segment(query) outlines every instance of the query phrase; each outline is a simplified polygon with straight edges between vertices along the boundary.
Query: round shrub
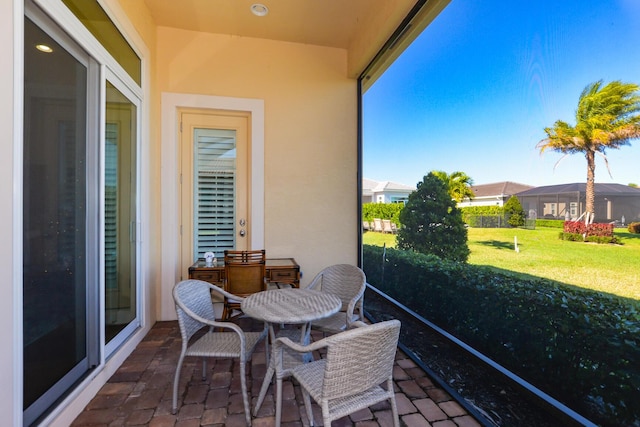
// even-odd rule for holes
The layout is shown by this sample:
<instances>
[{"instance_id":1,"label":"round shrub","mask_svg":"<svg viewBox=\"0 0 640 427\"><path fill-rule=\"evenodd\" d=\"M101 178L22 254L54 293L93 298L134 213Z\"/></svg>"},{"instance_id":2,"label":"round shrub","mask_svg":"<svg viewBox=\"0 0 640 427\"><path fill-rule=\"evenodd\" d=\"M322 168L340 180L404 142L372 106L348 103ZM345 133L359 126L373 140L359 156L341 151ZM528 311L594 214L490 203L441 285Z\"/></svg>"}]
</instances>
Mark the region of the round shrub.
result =
<instances>
[{"instance_id":1,"label":"round shrub","mask_svg":"<svg viewBox=\"0 0 640 427\"><path fill-rule=\"evenodd\" d=\"M400 221L402 225L397 236L397 248L414 251L424 254L432 254L444 259L462 262L467 261L470 251L467 245L467 231L459 210L449 194L445 183L432 173L428 173L417 185L417 189L409 195L407 203L400 213Z\"/></svg>"},{"instance_id":2,"label":"round shrub","mask_svg":"<svg viewBox=\"0 0 640 427\"><path fill-rule=\"evenodd\" d=\"M525 212L516 196L511 196L507 202L504 206L504 211L508 218L508 223L513 227L519 227L524 226L525 222Z\"/></svg>"}]
</instances>

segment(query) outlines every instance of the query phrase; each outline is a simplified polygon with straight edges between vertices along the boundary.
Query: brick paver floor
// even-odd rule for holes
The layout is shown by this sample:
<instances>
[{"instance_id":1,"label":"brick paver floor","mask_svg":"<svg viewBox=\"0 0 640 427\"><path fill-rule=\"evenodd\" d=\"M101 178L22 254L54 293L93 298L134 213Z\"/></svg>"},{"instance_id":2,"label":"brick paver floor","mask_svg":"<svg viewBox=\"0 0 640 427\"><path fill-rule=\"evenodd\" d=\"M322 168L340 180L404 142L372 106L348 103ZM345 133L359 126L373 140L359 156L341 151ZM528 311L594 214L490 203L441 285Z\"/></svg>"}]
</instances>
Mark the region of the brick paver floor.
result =
<instances>
[{"instance_id":1,"label":"brick paver floor","mask_svg":"<svg viewBox=\"0 0 640 427\"><path fill-rule=\"evenodd\" d=\"M140 425L157 427L226 426L245 426L237 360L225 359L209 359L207 379L202 380L200 359L190 358L185 359L180 385L179 408L175 415L171 414L172 383L181 344L181 340L177 322L157 322L142 342L74 421L72 426L135 426ZM477 427L482 425L448 394L434 384L424 371L398 349L394 371L396 398L402 425L408 427ZM283 382L283 427L309 426L299 386L289 379ZM392 425L390 406L385 402L333 422L333 427L386 427ZM259 392L266 370L264 346L260 345L247 370L250 398L253 406ZM253 427L269 427L275 425L275 405L272 385L258 414L252 421ZM322 425L321 409L314 402L314 414L316 425ZM313 331L312 337L319 340L322 336Z\"/></svg>"}]
</instances>

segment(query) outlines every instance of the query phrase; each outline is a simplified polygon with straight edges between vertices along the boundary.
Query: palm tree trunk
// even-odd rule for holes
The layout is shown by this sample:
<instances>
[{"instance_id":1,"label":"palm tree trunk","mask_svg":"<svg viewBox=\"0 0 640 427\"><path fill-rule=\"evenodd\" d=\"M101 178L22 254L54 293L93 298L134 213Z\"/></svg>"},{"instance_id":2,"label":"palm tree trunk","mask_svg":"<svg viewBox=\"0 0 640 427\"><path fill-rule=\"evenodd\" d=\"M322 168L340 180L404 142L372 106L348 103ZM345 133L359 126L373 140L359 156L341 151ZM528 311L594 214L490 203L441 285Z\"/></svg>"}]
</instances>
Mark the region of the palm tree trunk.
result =
<instances>
[{"instance_id":1,"label":"palm tree trunk","mask_svg":"<svg viewBox=\"0 0 640 427\"><path fill-rule=\"evenodd\" d=\"M594 212L595 190L594 186L595 178L595 152L591 150L587 150L585 154L587 161L587 167L586 198L586 212L589 217L588 223L593 223Z\"/></svg>"}]
</instances>

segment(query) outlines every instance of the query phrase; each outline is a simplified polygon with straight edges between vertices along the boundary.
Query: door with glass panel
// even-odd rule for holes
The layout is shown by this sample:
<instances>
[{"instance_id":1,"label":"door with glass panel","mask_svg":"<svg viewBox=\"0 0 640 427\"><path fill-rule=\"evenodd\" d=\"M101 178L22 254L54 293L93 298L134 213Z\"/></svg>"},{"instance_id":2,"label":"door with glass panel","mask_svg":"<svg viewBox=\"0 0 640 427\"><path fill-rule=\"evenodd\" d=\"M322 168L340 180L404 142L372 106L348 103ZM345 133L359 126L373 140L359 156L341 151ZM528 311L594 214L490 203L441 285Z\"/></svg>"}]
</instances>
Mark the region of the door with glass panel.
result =
<instances>
[{"instance_id":1,"label":"door with glass panel","mask_svg":"<svg viewBox=\"0 0 640 427\"><path fill-rule=\"evenodd\" d=\"M180 111L181 135L181 253L182 276L186 277L188 267L206 252L212 251L218 259L222 258L225 249L248 250L251 228L249 217L249 142L248 127L249 119L247 115L223 112Z\"/></svg>"},{"instance_id":2,"label":"door with glass panel","mask_svg":"<svg viewBox=\"0 0 640 427\"><path fill-rule=\"evenodd\" d=\"M34 13L24 20L24 133L23 166L23 362L24 425L29 425L99 362L98 321L98 230L98 206L89 202L92 194L98 194L99 170L97 152L98 142L96 101L99 93L97 67L90 57L40 14Z\"/></svg>"}]
</instances>

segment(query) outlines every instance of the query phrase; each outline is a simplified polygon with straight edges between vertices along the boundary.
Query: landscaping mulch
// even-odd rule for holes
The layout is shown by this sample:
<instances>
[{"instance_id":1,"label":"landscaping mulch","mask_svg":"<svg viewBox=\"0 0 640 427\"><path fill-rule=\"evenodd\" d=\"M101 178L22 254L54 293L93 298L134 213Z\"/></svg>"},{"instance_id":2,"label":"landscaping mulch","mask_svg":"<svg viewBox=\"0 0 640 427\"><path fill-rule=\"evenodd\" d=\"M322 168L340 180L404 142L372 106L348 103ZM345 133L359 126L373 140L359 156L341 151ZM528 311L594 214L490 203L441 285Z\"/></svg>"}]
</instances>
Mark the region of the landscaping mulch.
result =
<instances>
[{"instance_id":1,"label":"landscaping mulch","mask_svg":"<svg viewBox=\"0 0 640 427\"><path fill-rule=\"evenodd\" d=\"M458 400L484 421L485 426L510 426L521 425L542 427L571 426L573 422L522 390L518 385L505 379L503 375L471 355L395 306L380 300L369 298L366 304L366 312L375 322L395 318L401 320L402 326L400 341L406 352L416 357L419 362L424 365L428 373L435 376L435 380L448 387Z\"/></svg>"}]
</instances>

